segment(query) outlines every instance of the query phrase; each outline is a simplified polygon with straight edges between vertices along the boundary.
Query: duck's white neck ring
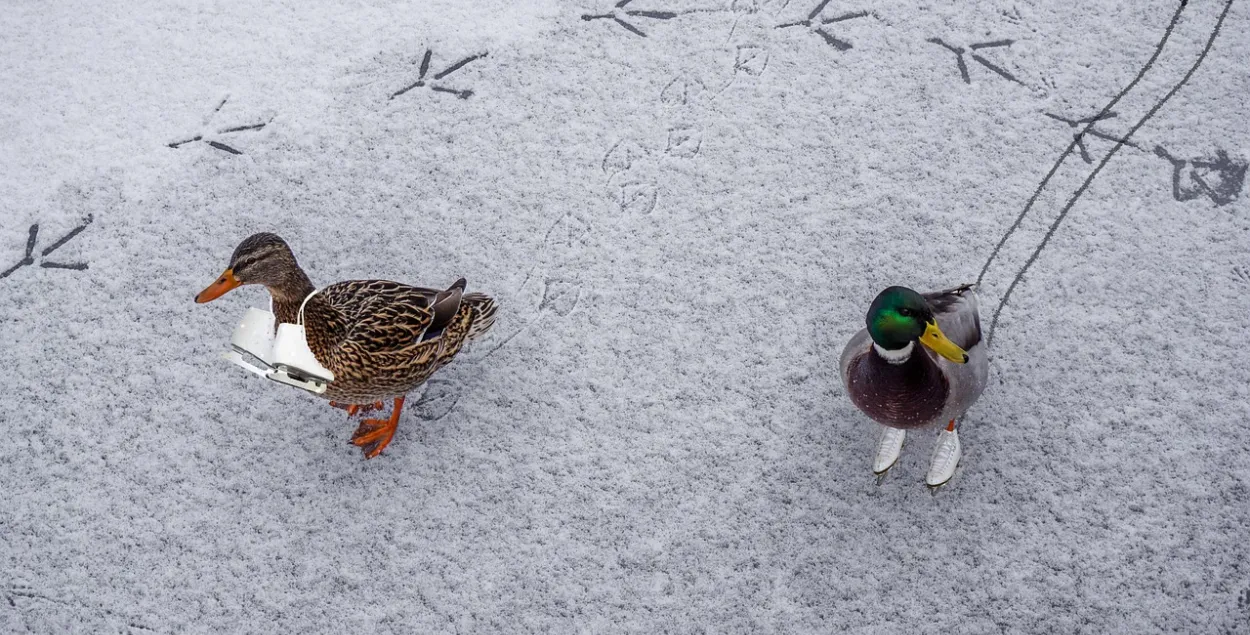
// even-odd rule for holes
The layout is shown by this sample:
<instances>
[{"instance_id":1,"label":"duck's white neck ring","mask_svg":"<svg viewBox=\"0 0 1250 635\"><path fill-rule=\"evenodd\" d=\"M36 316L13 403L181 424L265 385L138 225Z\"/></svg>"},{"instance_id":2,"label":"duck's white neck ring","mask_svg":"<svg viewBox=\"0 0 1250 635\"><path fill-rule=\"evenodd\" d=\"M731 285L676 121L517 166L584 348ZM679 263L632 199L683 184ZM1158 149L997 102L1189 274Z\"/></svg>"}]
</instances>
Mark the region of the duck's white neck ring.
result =
<instances>
[{"instance_id":1,"label":"duck's white neck ring","mask_svg":"<svg viewBox=\"0 0 1250 635\"><path fill-rule=\"evenodd\" d=\"M915 342L909 342L903 349L891 350L885 349L873 342L873 347L877 355L886 361L891 364L902 364L909 360L914 348Z\"/></svg>"}]
</instances>

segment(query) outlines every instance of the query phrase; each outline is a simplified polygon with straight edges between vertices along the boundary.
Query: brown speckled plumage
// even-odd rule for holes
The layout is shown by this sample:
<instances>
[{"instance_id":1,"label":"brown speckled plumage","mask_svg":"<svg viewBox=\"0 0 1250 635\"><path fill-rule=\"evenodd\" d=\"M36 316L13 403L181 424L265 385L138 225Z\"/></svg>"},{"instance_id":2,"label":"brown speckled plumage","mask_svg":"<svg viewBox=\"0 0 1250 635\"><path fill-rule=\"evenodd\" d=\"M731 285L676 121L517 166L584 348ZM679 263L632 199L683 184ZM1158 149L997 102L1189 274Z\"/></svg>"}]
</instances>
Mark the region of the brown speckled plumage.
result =
<instances>
[{"instance_id":1,"label":"brown speckled plumage","mask_svg":"<svg viewBox=\"0 0 1250 635\"><path fill-rule=\"evenodd\" d=\"M310 348L320 363L336 375L324 395L328 399L350 403L369 403L403 395L424 383L432 374L451 360L471 336L485 331L482 325L493 319L495 307L493 300L481 294L463 294L464 279L444 291L414 287L391 281L361 280L335 283L318 291L305 303L303 320ZM451 305L450 311L435 311L439 308Z\"/></svg>"},{"instance_id":2,"label":"brown speckled plumage","mask_svg":"<svg viewBox=\"0 0 1250 635\"><path fill-rule=\"evenodd\" d=\"M482 293L465 293L464 278L444 290L421 288L384 280L357 280L334 283L317 291L296 261L287 243L274 234L260 233L247 238L236 248L227 271L197 298L197 302L208 302L242 284L263 284L270 292L277 323L300 323L301 315L309 347L319 363L335 374L321 397L355 407L394 398L395 404L390 420L363 420L352 440L370 457L376 456L391 441L403 402L403 396L422 385L433 373L450 362L466 342L482 335L495 323L496 303Z\"/></svg>"}]
</instances>

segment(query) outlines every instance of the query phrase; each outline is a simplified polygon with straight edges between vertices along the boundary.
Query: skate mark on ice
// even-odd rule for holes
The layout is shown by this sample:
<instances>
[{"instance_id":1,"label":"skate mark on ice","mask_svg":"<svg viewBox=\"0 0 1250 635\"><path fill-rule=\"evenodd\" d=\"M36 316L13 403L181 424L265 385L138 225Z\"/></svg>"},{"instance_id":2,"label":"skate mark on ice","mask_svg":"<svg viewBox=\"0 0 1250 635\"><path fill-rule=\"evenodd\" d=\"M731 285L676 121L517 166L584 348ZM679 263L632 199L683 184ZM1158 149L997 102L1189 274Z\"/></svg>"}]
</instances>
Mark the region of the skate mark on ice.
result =
<instances>
[{"instance_id":1,"label":"skate mark on ice","mask_svg":"<svg viewBox=\"0 0 1250 635\"><path fill-rule=\"evenodd\" d=\"M1073 207L1104 168L1134 134L1147 123L1185 86L1205 60L1219 34L1234 0L1227 0L1199 55L1183 77L1148 111L1127 131L1122 140L1118 141L1095 167L1061 209L1043 237L1026 261L1013 277L993 313L987 337L987 345L992 345L997 323L1003 309L1009 301L1012 294L1028 270L1044 250ZM1181 3L1172 18L1154 53L1130 84L1113 98L1087 126L1087 130L1094 122L1103 118L1141 79L1158 58L1187 4ZM1063 162L1078 145L1075 138L1068 146L1039 186L1016 221L996 246L978 278L978 285L995 256L1009 237L1018 227L1041 192Z\"/></svg>"},{"instance_id":2,"label":"skate mark on ice","mask_svg":"<svg viewBox=\"0 0 1250 635\"><path fill-rule=\"evenodd\" d=\"M456 388L456 383L444 378L437 377L427 380L425 387L413 410L416 417L424 421L433 423L440 421L450 415L455 409L461 398L461 393Z\"/></svg>"}]
</instances>

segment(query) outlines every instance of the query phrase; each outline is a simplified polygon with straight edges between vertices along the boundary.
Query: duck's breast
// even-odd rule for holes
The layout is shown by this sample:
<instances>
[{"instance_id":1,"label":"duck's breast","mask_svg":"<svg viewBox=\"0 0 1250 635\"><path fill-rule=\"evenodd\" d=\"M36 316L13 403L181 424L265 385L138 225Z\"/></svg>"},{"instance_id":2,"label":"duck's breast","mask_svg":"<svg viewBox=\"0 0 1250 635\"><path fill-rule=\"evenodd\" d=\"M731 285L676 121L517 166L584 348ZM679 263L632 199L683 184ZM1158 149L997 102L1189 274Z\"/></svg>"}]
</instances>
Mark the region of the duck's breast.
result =
<instances>
[{"instance_id":1,"label":"duck's breast","mask_svg":"<svg viewBox=\"0 0 1250 635\"><path fill-rule=\"evenodd\" d=\"M874 353L870 347L850 359L845 370L844 378L849 396L858 408L872 419L884 425L902 429L916 428L934 423L941 419L949 391L949 384L925 350L917 346L908 361L900 364L891 364Z\"/></svg>"}]
</instances>

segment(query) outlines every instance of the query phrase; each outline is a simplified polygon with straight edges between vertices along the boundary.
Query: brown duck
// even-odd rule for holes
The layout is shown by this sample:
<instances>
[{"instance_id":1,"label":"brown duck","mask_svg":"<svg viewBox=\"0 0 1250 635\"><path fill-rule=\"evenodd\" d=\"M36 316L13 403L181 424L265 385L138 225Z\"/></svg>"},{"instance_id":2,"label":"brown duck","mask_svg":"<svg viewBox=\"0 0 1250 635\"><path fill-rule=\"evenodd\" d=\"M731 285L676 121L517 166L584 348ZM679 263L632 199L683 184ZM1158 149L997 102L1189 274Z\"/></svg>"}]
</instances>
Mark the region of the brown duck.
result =
<instances>
[{"instance_id":1,"label":"brown duck","mask_svg":"<svg viewBox=\"0 0 1250 635\"><path fill-rule=\"evenodd\" d=\"M301 306L308 345L318 362L335 374L322 396L354 415L359 411L382 408L384 399L394 399L394 406L388 419L367 419L361 422L350 440L369 458L375 457L392 441L407 393L421 386L433 373L451 361L466 342L484 334L495 322L496 302L482 293L465 293L465 279L461 279L446 290L427 289L384 280L354 280L335 283L317 290L298 264L287 242L273 233L258 233L243 240L234 252L223 275L196 296L196 302L205 304L244 284L261 284L269 290L277 323L296 323Z\"/></svg>"}]
</instances>

